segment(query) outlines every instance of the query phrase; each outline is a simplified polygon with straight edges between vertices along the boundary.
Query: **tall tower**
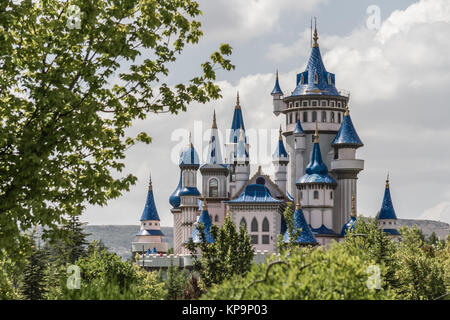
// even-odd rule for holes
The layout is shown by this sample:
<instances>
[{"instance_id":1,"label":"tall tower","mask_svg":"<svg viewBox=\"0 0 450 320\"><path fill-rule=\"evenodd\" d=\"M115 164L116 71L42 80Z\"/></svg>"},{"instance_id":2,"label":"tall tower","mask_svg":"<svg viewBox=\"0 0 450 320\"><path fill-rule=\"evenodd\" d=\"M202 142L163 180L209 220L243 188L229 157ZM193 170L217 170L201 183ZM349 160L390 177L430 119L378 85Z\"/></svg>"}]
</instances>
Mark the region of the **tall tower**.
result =
<instances>
[{"instance_id":1,"label":"tall tower","mask_svg":"<svg viewBox=\"0 0 450 320\"><path fill-rule=\"evenodd\" d=\"M297 179L303 175L305 171L304 170L305 167L304 164L306 145L306 136L301 125L300 119L298 119L296 125L296 126L290 139L293 140L294 152L289 165L291 170L288 170L290 174L290 180L289 178L291 184L289 190L296 190L296 183ZM296 193L291 193L294 195Z\"/></svg>"},{"instance_id":2,"label":"tall tower","mask_svg":"<svg viewBox=\"0 0 450 320\"><path fill-rule=\"evenodd\" d=\"M289 157L284 146L282 135L282 130L280 125L279 136L278 140L276 149L272 157L273 159L273 164L275 168L274 172L275 176L274 181L277 185L283 192L283 194L286 194L287 172L287 166L289 162Z\"/></svg>"},{"instance_id":3,"label":"tall tower","mask_svg":"<svg viewBox=\"0 0 450 320\"><path fill-rule=\"evenodd\" d=\"M140 219L141 226L139 231L136 235L135 242L132 244L133 252L151 252L166 253L168 250L168 244L162 241L163 234L160 227L160 218L155 204L152 183L151 177L150 176L146 203Z\"/></svg>"},{"instance_id":4,"label":"tall tower","mask_svg":"<svg viewBox=\"0 0 450 320\"><path fill-rule=\"evenodd\" d=\"M358 135L354 127L350 116L348 107L347 106L342 123L338 132L331 145L334 149L334 159L331 163L331 170L335 175L337 179L338 185L336 189L335 208L335 212L341 212L341 215L334 215L335 220L334 225L336 226L335 231L341 230L345 223L349 220L352 202L352 195L354 195L356 202L357 192L357 181L359 172L364 169L364 161L356 158L356 150L364 145ZM355 201L355 211L357 209Z\"/></svg>"},{"instance_id":5,"label":"tall tower","mask_svg":"<svg viewBox=\"0 0 450 320\"><path fill-rule=\"evenodd\" d=\"M288 184L291 194L295 194L295 181L303 175L302 171L308 164L309 156L314 149L313 137L316 121L318 125L318 129L321 139L320 147L324 162L329 168L333 159L333 151L331 144L339 129L349 99L349 95L337 90L335 86L335 74L327 71L323 63L318 41L317 25L314 29L314 36L310 56L305 71L297 74L295 90L289 95L283 95L277 80L272 93L274 114L283 113L286 117L286 130L283 134L286 138L287 150L291 157L291 164L288 168ZM294 132L300 119L304 137L305 145L299 149L295 146L296 142ZM303 154L308 155L293 160L293 155ZM298 165L299 160L303 161L303 165Z\"/></svg>"},{"instance_id":6,"label":"tall tower","mask_svg":"<svg viewBox=\"0 0 450 320\"><path fill-rule=\"evenodd\" d=\"M244 135L244 130L241 130L240 137L237 146L236 150L234 166L235 174L235 192L239 192L247 182L249 180L250 172L249 155L246 146Z\"/></svg>"},{"instance_id":7,"label":"tall tower","mask_svg":"<svg viewBox=\"0 0 450 320\"><path fill-rule=\"evenodd\" d=\"M174 242L174 253L188 254L189 252L184 246L184 244L192 233L193 225L197 221L198 201L200 194L197 188L197 171L199 168L199 157L193 146L190 135L188 144L182 151L180 158L179 165L182 177L181 189L179 193L180 201L180 211L178 221L176 217L175 220L174 233L179 235L174 237L180 240L180 242Z\"/></svg>"},{"instance_id":8,"label":"tall tower","mask_svg":"<svg viewBox=\"0 0 450 320\"><path fill-rule=\"evenodd\" d=\"M225 161L228 166L229 171L228 186L228 192L230 197L236 193L239 188L236 187L236 154L238 146L239 139L242 131L243 132L244 144L246 152L248 158L248 153L249 147L245 133L245 128L243 119L242 110L240 105L239 92L237 93L236 104L234 110L233 118L230 133L229 139L225 146L226 153L225 157ZM250 169L248 165L248 170Z\"/></svg>"}]
</instances>

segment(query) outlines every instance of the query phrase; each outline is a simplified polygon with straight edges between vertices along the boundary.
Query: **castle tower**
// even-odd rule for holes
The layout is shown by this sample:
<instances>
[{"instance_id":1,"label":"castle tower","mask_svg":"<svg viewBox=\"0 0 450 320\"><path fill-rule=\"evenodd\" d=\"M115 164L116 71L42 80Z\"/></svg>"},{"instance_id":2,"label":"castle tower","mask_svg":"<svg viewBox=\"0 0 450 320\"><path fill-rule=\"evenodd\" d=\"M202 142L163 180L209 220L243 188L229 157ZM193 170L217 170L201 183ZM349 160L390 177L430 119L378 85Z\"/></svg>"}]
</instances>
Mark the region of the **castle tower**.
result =
<instances>
[{"instance_id":1,"label":"castle tower","mask_svg":"<svg viewBox=\"0 0 450 320\"><path fill-rule=\"evenodd\" d=\"M333 220L334 194L334 190L337 184L335 180L328 174L328 169L323 161L319 144L319 137L317 125L314 136L314 146L310 161L306 169L306 173L297 180L297 187L298 191L297 196L304 203L303 207L305 216L317 238L321 244L326 244L330 242L326 238L338 236L332 229L334 229Z\"/></svg>"},{"instance_id":2,"label":"castle tower","mask_svg":"<svg viewBox=\"0 0 450 320\"><path fill-rule=\"evenodd\" d=\"M168 243L162 242L162 238L164 235L161 230L159 215L155 203L151 178L150 176L146 202L140 221L141 225L140 230L136 235L135 241L132 245L133 257L136 252L142 253L144 252L151 253L166 253L168 250Z\"/></svg>"},{"instance_id":3,"label":"castle tower","mask_svg":"<svg viewBox=\"0 0 450 320\"><path fill-rule=\"evenodd\" d=\"M233 118L230 133L229 139L225 146L226 153L225 158L225 162L228 166L229 171L228 186L228 192L230 197L234 195L237 191L236 182L236 171L235 173L236 165L236 152L238 145L238 141L240 137L242 130L244 135L244 143L247 156L249 148L245 134L245 128L242 114L242 110L240 105L239 92L237 93L236 104L234 110Z\"/></svg>"},{"instance_id":4,"label":"castle tower","mask_svg":"<svg viewBox=\"0 0 450 320\"><path fill-rule=\"evenodd\" d=\"M199 157L193 146L190 135L188 144L182 151L180 157L179 166L181 170L182 179L181 180L181 189L179 193L180 201L179 212L174 213L180 215L174 217L174 253L188 254L189 252L183 245L192 233L193 225L197 221L198 203L198 197L201 195L197 188L197 171L199 168Z\"/></svg>"},{"instance_id":5,"label":"castle tower","mask_svg":"<svg viewBox=\"0 0 450 320\"><path fill-rule=\"evenodd\" d=\"M282 99L283 93L280 87L279 83L278 74L278 69L276 72L276 78L274 87L271 93L273 100L274 111L273 111L276 116L278 116L283 108L283 103Z\"/></svg>"},{"instance_id":6,"label":"castle tower","mask_svg":"<svg viewBox=\"0 0 450 320\"><path fill-rule=\"evenodd\" d=\"M310 56L305 70L297 75L296 86L291 95L282 95L276 83L273 93L274 113L283 113L286 117L286 130L284 134L286 138L287 150L291 160L288 170L288 179L289 193L294 194L296 189L295 182L304 174L303 170L308 164L309 156L314 149L313 137L316 121L318 125L318 129L321 139L320 147L324 162L329 168L333 159L333 149L330 144L339 130L348 101L350 96L338 90L335 85L335 75L327 71L323 63L318 41L317 25L314 30L314 36ZM295 148L295 130L300 119L305 140L305 144L300 150ZM293 157L296 153L309 155L297 158L294 162ZM303 161L303 165L298 165L298 161Z\"/></svg>"},{"instance_id":7,"label":"castle tower","mask_svg":"<svg viewBox=\"0 0 450 320\"><path fill-rule=\"evenodd\" d=\"M398 231L397 219L395 211L392 202L390 193L389 174L388 174L386 182L385 190L381 209L378 215L378 225L383 231L391 236L396 237L400 236L400 233Z\"/></svg>"},{"instance_id":8,"label":"castle tower","mask_svg":"<svg viewBox=\"0 0 450 320\"><path fill-rule=\"evenodd\" d=\"M225 207L222 201L229 199L228 190L228 178L229 170L227 165L223 161L220 148L221 148L217 126L216 119L216 115L214 110L211 132L211 136L209 144L207 162L200 167L200 171L202 176L202 193L205 198L203 201L208 203L209 211L215 224L222 225L225 219Z\"/></svg>"},{"instance_id":9,"label":"castle tower","mask_svg":"<svg viewBox=\"0 0 450 320\"><path fill-rule=\"evenodd\" d=\"M210 231L212 223L210 216L210 215L207 208L206 202L203 198L202 205L202 211L197 222L195 223L193 232L192 233L190 237L193 241L194 243L198 243L202 242L200 230L196 227L200 224L203 224L204 229L203 230L205 237L205 241L209 243L214 243L214 239Z\"/></svg>"},{"instance_id":10,"label":"castle tower","mask_svg":"<svg viewBox=\"0 0 450 320\"><path fill-rule=\"evenodd\" d=\"M237 146L236 150L234 166L235 174L235 192L239 192L248 181L250 174L249 155L246 146L244 135L244 130L241 130L240 137Z\"/></svg>"},{"instance_id":11,"label":"castle tower","mask_svg":"<svg viewBox=\"0 0 450 320\"><path fill-rule=\"evenodd\" d=\"M284 146L282 135L282 130L280 125L279 136L278 140L276 149L272 157L273 159L273 164L275 168L274 172L275 176L274 181L277 185L283 192L283 194L286 194L287 172L287 166L289 162L289 157Z\"/></svg>"},{"instance_id":12,"label":"castle tower","mask_svg":"<svg viewBox=\"0 0 450 320\"><path fill-rule=\"evenodd\" d=\"M293 218L294 222L294 226L296 230L301 229L301 232L296 241L299 245L305 246L312 245L318 245L318 243L312 232L310 227L306 221L300 204L300 200L298 198L297 201L296 206ZM283 239L285 243L289 242L290 235L288 230L284 231Z\"/></svg>"},{"instance_id":13,"label":"castle tower","mask_svg":"<svg viewBox=\"0 0 450 320\"><path fill-rule=\"evenodd\" d=\"M304 164L306 145L306 136L301 125L300 120L297 120L296 126L293 132L292 136L294 148L294 159L291 158L290 165L290 170L288 170L290 174L290 180L291 184L289 190L296 190L296 183L297 179L303 175L305 171L304 170L305 167Z\"/></svg>"},{"instance_id":14,"label":"castle tower","mask_svg":"<svg viewBox=\"0 0 450 320\"><path fill-rule=\"evenodd\" d=\"M349 221L345 224L344 225L341 231L341 236L345 236L349 231L354 229L357 218L356 207L356 198L354 194L352 197L352 207Z\"/></svg>"},{"instance_id":15,"label":"castle tower","mask_svg":"<svg viewBox=\"0 0 450 320\"><path fill-rule=\"evenodd\" d=\"M334 225L336 226L336 230L340 230L349 219L349 214L351 210L352 200L354 194L356 202L357 192L357 181L359 172L364 169L364 161L356 158L356 150L364 145L358 135L354 127L347 106L342 123L338 132L331 145L334 149L334 159L331 163L331 170L336 176L338 184L335 194L335 211L343 213L340 215L335 215Z\"/></svg>"}]
</instances>

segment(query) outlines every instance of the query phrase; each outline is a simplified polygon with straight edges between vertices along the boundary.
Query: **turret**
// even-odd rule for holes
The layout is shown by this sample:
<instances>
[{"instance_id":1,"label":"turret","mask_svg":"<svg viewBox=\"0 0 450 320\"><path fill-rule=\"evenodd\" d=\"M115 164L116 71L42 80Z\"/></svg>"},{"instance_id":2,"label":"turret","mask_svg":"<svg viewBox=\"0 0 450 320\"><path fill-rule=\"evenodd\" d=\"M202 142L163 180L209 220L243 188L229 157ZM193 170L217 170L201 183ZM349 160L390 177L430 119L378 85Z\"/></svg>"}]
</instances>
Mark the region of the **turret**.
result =
<instances>
[{"instance_id":1,"label":"turret","mask_svg":"<svg viewBox=\"0 0 450 320\"><path fill-rule=\"evenodd\" d=\"M334 158L331 162L331 170L336 176L338 182L338 186L336 192L335 211L342 212L342 216L335 216L335 225L340 229L350 218L349 214L351 207L351 203L352 195L357 196L357 181L359 172L364 169L364 161L356 158L356 150L364 145L363 144L355 129L351 119L348 107L347 107L339 130L331 144L333 148Z\"/></svg>"},{"instance_id":2,"label":"turret","mask_svg":"<svg viewBox=\"0 0 450 320\"><path fill-rule=\"evenodd\" d=\"M390 191L389 173L386 180L385 190L381 209L377 217L378 221L378 226L386 233L394 237L401 235L398 231L397 219L395 211L393 207Z\"/></svg>"},{"instance_id":3,"label":"turret","mask_svg":"<svg viewBox=\"0 0 450 320\"><path fill-rule=\"evenodd\" d=\"M209 212L208 213L206 202L204 199L202 202L202 211L197 222L195 224L194 229L190 237L193 241L194 243L198 243L202 242L200 230L197 227L201 224L203 224L203 231L205 236L204 240L208 243L214 243L214 239L211 233L211 227L212 223Z\"/></svg>"},{"instance_id":4,"label":"turret","mask_svg":"<svg viewBox=\"0 0 450 320\"><path fill-rule=\"evenodd\" d=\"M310 227L306 221L300 203L299 199L297 199L297 203L293 217L294 227L296 230L301 229L300 234L297 238L295 242L302 246L319 245L315 237L312 232ZM290 230L286 230L283 236L284 243L289 243L290 238L289 231Z\"/></svg>"},{"instance_id":5,"label":"turret","mask_svg":"<svg viewBox=\"0 0 450 320\"><path fill-rule=\"evenodd\" d=\"M293 154L293 158L290 159L289 169L290 175L290 180L291 184L290 187L291 192L295 195L296 185L296 181L304 174L304 170L305 166L304 163L305 159L306 143L306 136L304 131L302 127L300 119L298 119L295 128L292 133L291 137L286 139L293 139L293 150L291 154Z\"/></svg>"},{"instance_id":6,"label":"turret","mask_svg":"<svg viewBox=\"0 0 450 320\"><path fill-rule=\"evenodd\" d=\"M153 191L152 181L150 176L146 202L140 220L141 225L140 230L136 235L135 242L132 244L133 250L131 251L136 252L156 251L159 253L166 253L168 250L168 244L161 241L164 235L161 230L159 215L155 203Z\"/></svg>"},{"instance_id":7,"label":"turret","mask_svg":"<svg viewBox=\"0 0 450 320\"><path fill-rule=\"evenodd\" d=\"M282 135L282 130L280 125L279 133L279 137L275 151L272 156L273 160L275 178L274 181L283 192L284 195L286 193L287 173L287 166L289 162L289 157L284 146Z\"/></svg>"},{"instance_id":8,"label":"turret","mask_svg":"<svg viewBox=\"0 0 450 320\"><path fill-rule=\"evenodd\" d=\"M280 87L279 82L278 73L278 69L276 72L276 78L274 87L271 93L271 94L273 98L273 112L277 117L280 113L285 107L284 103L282 99L283 93Z\"/></svg>"}]
</instances>

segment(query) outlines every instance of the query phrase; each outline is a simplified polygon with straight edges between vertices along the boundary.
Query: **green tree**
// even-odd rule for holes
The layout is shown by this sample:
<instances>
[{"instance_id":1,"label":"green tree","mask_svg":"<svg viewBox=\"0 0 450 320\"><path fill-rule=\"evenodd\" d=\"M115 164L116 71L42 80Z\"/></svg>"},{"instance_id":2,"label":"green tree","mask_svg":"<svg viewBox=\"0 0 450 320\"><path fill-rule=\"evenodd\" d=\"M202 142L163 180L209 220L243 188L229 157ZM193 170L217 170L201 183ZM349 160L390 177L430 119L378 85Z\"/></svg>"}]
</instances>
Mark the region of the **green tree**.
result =
<instances>
[{"instance_id":1,"label":"green tree","mask_svg":"<svg viewBox=\"0 0 450 320\"><path fill-rule=\"evenodd\" d=\"M201 243L194 243L190 238L186 246L190 251L193 257L194 270L199 274L201 282L206 289L213 284L221 283L224 280L233 276L246 274L250 270L254 254L250 238L244 225L241 225L238 232L228 212L223 225L220 229L215 225L212 225L210 232L214 239L214 243L208 243L205 236L203 223L196 227L200 230Z\"/></svg>"},{"instance_id":2,"label":"green tree","mask_svg":"<svg viewBox=\"0 0 450 320\"><path fill-rule=\"evenodd\" d=\"M203 63L199 75L184 83L168 83L169 68L183 51L186 45L195 45L202 35L200 23L194 19L201 13L198 3L192 0L168 0L164 1L142 0L68 0L14 1L0 1L0 116L2 123L0 130L0 246L10 252L19 244L21 232L39 224L47 229L45 236L65 220L64 216L79 216L86 205L105 205L108 200L118 197L136 182L136 176L123 174L125 151L137 142L151 143L151 138L144 132L128 137L126 132L135 119L145 119L149 113L177 113L185 110L190 102L204 103L220 97L220 89L215 83L217 69L231 70L235 67L224 57L231 54L231 47L224 44Z\"/></svg>"},{"instance_id":3,"label":"green tree","mask_svg":"<svg viewBox=\"0 0 450 320\"><path fill-rule=\"evenodd\" d=\"M172 265L168 269L164 287L167 293L165 299L168 300L175 300L179 299L183 297L183 293L188 283L188 277L186 271Z\"/></svg>"},{"instance_id":4,"label":"green tree","mask_svg":"<svg viewBox=\"0 0 450 320\"><path fill-rule=\"evenodd\" d=\"M286 224L286 229L289 235L289 242L287 243L284 242L284 235L279 235L277 241L277 247L279 252L282 252L284 250L295 250L299 246L296 241L301 233L301 229L295 228L294 217L294 212L292 208L292 202L290 202L283 212L283 216L285 220Z\"/></svg>"},{"instance_id":5,"label":"green tree","mask_svg":"<svg viewBox=\"0 0 450 320\"><path fill-rule=\"evenodd\" d=\"M360 249L347 247L339 243L332 243L328 249L323 247L313 248L300 248L283 253L279 256L273 255L267 262L260 264L253 264L251 271L246 275L227 279L223 283L212 286L202 298L207 299L299 299L391 299L396 296L389 288L383 289L370 288L367 284L370 274L367 273L367 266L375 262L367 260ZM379 267L383 273L383 266Z\"/></svg>"},{"instance_id":6,"label":"green tree","mask_svg":"<svg viewBox=\"0 0 450 320\"><path fill-rule=\"evenodd\" d=\"M34 241L34 237L30 238L31 246L31 253L28 258L28 262L23 272L23 282L21 290L23 295L25 299L36 300L40 300L44 298L46 291L45 278L46 270L47 266L46 261L47 256L45 251L35 245Z\"/></svg>"}]
</instances>

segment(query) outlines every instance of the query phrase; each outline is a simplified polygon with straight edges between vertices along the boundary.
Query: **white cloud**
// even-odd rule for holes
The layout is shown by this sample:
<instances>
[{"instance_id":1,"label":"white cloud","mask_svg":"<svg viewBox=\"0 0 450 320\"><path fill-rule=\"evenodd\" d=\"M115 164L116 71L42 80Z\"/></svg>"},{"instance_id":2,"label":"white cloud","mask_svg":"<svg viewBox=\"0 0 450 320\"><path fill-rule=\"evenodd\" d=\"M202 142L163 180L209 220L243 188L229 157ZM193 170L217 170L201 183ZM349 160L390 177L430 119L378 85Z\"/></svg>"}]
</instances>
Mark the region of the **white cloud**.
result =
<instances>
[{"instance_id":1,"label":"white cloud","mask_svg":"<svg viewBox=\"0 0 450 320\"><path fill-rule=\"evenodd\" d=\"M420 217L420 219L434 220L449 223L450 225L450 201L445 201L433 207L424 211L424 212Z\"/></svg>"}]
</instances>

